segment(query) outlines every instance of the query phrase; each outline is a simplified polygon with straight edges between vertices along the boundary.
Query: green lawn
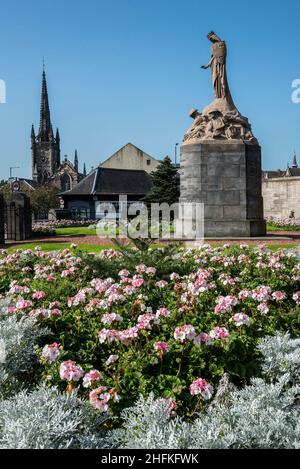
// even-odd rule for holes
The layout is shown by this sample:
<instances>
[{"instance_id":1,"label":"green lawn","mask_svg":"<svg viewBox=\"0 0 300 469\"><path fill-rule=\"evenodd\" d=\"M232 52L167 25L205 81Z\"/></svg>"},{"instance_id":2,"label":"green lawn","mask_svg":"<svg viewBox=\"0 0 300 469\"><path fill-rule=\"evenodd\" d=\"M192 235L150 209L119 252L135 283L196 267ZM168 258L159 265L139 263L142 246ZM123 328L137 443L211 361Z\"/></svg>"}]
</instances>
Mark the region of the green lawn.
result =
<instances>
[{"instance_id":1,"label":"green lawn","mask_svg":"<svg viewBox=\"0 0 300 469\"><path fill-rule=\"evenodd\" d=\"M101 236L110 236L114 235L114 229L110 227L107 231L102 228L98 228L98 230L95 229L97 228L81 227L67 227L65 228L58 228L54 231L56 231L56 235L61 236L92 236L96 236L97 234ZM118 228L117 231L118 233Z\"/></svg>"},{"instance_id":2,"label":"green lawn","mask_svg":"<svg viewBox=\"0 0 300 469\"><path fill-rule=\"evenodd\" d=\"M38 243L32 243L24 244L17 246L10 247L7 251L12 252L18 249L33 249L37 246L41 247L43 251L56 251L65 249L70 247L70 243L45 243L42 242ZM104 249L109 249L114 247L111 245L104 245L82 244L78 244L78 248L86 252L99 252Z\"/></svg>"},{"instance_id":3,"label":"green lawn","mask_svg":"<svg viewBox=\"0 0 300 469\"><path fill-rule=\"evenodd\" d=\"M64 228L56 228L55 230L57 235L66 236L71 236L86 235L95 236L96 234L96 230L95 228L83 227L68 227Z\"/></svg>"},{"instance_id":4,"label":"green lawn","mask_svg":"<svg viewBox=\"0 0 300 469\"><path fill-rule=\"evenodd\" d=\"M273 225L268 224L267 227L267 232L272 232L276 231L279 232L300 231L299 228L295 227L291 227L287 226L285 227Z\"/></svg>"},{"instance_id":5,"label":"green lawn","mask_svg":"<svg viewBox=\"0 0 300 469\"><path fill-rule=\"evenodd\" d=\"M37 246L41 247L43 251L56 251L70 248L70 243L49 243L38 242L34 243L28 243L17 246L10 247L7 251L12 252L18 249L33 249ZM97 253L105 249L118 249L113 245L105 245L83 244L77 244L79 249L85 252L93 252ZM274 251L284 248L285 249L296 248L298 245L286 244L267 244L267 247ZM156 244L150 247L154 248L164 247L162 244ZM218 244L214 246L222 245Z\"/></svg>"}]
</instances>

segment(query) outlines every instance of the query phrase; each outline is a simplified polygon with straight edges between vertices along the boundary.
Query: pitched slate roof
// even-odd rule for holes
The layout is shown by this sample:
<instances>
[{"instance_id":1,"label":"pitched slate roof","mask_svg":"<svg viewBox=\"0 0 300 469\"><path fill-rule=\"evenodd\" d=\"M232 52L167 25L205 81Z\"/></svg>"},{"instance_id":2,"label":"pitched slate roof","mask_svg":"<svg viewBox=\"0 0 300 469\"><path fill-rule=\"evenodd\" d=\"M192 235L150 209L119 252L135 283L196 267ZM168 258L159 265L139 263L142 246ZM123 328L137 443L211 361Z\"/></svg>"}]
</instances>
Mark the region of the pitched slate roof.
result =
<instances>
[{"instance_id":1,"label":"pitched slate roof","mask_svg":"<svg viewBox=\"0 0 300 469\"><path fill-rule=\"evenodd\" d=\"M149 176L146 171L139 170L116 169L99 167L93 171L81 181L71 190L62 193L59 195L69 196L78 195L110 195L108 194L116 195L120 194L143 195L149 191L151 185Z\"/></svg>"}]
</instances>

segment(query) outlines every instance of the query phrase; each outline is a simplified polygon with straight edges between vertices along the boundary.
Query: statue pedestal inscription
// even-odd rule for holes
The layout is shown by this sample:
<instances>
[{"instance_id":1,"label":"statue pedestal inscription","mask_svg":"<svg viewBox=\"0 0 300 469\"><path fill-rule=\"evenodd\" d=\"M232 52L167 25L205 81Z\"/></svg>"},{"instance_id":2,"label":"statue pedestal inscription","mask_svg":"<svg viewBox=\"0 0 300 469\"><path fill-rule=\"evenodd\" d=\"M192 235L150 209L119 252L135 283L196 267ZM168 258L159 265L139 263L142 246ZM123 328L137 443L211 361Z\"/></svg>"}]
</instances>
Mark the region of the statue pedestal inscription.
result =
<instances>
[{"instance_id":1,"label":"statue pedestal inscription","mask_svg":"<svg viewBox=\"0 0 300 469\"><path fill-rule=\"evenodd\" d=\"M200 113L195 109L189 114L195 121L184 137L184 141L181 147L181 193L180 202L198 202L204 204L204 237L241 237L264 236L266 232L266 223L263 216L263 204L261 184L261 149L252 132L251 126L247 118L241 115L235 106L229 89L226 72L226 63L227 51L226 44L212 31L208 37L213 44L211 48L211 59L208 65L201 68L212 68L212 80L215 100Z\"/></svg>"},{"instance_id":2,"label":"statue pedestal inscription","mask_svg":"<svg viewBox=\"0 0 300 469\"><path fill-rule=\"evenodd\" d=\"M266 234L266 224L263 218L263 200L261 194L261 152L259 146L236 141L206 141L199 143L184 143L181 148L181 202L198 202L204 204L204 237L241 237L262 236Z\"/></svg>"}]
</instances>

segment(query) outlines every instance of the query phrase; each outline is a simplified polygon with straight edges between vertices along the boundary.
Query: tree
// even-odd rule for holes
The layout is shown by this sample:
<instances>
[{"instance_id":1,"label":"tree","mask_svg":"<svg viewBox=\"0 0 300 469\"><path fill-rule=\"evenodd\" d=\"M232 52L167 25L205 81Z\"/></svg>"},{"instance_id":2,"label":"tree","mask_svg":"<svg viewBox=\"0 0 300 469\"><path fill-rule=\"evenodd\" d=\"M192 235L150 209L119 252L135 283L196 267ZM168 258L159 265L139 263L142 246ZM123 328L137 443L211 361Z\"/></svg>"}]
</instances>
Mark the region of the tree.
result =
<instances>
[{"instance_id":1,"label":"tree","mask_svg":"<svg viewBox=\"0 0 300 469\"><path fill-rule=\"evenodd\" d=\"M31 206L33 213L37 214L38 213L45 213L52 209L57 208L59 205L57 194L57 188L49 185L50 186L41 186L36 189L28 194L30 198Z\"/></svg>"},{"instance_id":2,"label":"tree","mask_svg":"<svg viewBox=\"0 0 300 469\"><path fill-rule=\"evenodd\" d=\"M171 159L167 156L150 175L152 185L150 190L143 200L144 202L149 203L167 203L170 205L174 203L178 202L180 194L180 179L178 171L172 163Z\"/></svg>"},{"instance_id":3,"label":"tree","mask_svg":"<svg viewBox=\"0 0 300 469\"><path fill-rule=\"evenodd\" d=\"M10 189L10 183L9 185L8 181L2 180L0 182L0 194L2 194L4 198L4 200L8 200L7 199L9 195L11 190Z\"/></svg>"}]
</instances>

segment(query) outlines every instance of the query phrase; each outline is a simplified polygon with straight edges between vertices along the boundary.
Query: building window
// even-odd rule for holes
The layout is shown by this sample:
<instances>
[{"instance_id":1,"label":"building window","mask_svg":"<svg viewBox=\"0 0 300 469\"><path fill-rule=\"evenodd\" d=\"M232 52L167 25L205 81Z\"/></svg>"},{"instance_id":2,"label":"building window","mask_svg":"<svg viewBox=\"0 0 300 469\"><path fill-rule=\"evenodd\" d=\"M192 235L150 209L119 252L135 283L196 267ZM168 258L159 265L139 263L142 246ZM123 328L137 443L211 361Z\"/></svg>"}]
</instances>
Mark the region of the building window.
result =
<instances>
[{"instance_id":1,"label":"building window","mask_svg":"<svg viewBox=\"0 0 300 469\"><path fill-rule=\"evenodd\" d=\"M65 172L61 178L61 189L63 192L71 189L71 180L70 176L66 173Z\"/></svg>"},{"instance_id":2,"label":"building window","mask_svg":"<svg viewBox=\"0 0 300 469\"><path fill-rule=\"evenodd\" d=\"M150 166L151 165L151 161L149 158L147 161L147 166Z\"/></svg>"}]
</instances>

